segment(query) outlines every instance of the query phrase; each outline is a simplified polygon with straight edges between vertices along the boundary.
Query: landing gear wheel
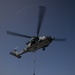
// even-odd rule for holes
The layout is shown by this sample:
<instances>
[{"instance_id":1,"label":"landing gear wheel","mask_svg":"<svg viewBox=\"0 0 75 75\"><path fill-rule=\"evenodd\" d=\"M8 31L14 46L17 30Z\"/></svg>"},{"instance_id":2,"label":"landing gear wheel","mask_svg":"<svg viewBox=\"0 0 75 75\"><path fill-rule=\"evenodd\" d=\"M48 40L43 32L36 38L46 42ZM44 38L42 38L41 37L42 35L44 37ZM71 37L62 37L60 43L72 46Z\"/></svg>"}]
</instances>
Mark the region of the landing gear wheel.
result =
<instances>
[{"instance_id":1,"label":"landing gear wheel","mask_svg":"<svg viewBox=\"0 0 75 75\"><path fill-rule=\"evenodd\" d=\"M45 49L46 48L43 48L43 52Z\"/></svg>"}]
</instances>

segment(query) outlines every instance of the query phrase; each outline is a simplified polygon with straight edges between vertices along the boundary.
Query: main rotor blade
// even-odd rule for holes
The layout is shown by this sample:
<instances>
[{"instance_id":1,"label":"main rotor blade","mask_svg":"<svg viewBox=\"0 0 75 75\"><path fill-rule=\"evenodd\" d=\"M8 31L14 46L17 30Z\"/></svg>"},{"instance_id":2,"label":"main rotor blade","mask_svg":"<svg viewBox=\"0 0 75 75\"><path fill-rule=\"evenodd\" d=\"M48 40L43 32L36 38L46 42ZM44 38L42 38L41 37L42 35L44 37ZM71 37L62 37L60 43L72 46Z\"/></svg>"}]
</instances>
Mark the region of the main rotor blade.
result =
<instances>
[{"instance_id":1,"label":"main rotor blade","mask_svg":"<svg viewBox=\"0 0 75 75\"><path fill-rule=\"evenodd\" d=\"M53 40L56 41L63 41L63 42L67 40L66 38L57 38Z\"/></svg>"},{"instance_id":2,"label":"main rotor blade","mask_svg":"<svg viewBox=\"0 0 75 75\"><path fill-rule=\"evenodd\" d=\"M39 34L41 26L43 19L46 9L46 7L44 6L39 6L39 17L37 30L37 36L39 36Z\"/></svg>"},{"instance_id":3,"label":"main rotor blade","mask_svg":"<svg viewBox=\"0 0 75 75\"><path fill-rule=\"evenodd\" d=\"M32 36L29 36L17 33L9 31L7 31L7 35L8 34L16 36L24 37L28 38L32 38Z\"/></svg>"}]
</instances>

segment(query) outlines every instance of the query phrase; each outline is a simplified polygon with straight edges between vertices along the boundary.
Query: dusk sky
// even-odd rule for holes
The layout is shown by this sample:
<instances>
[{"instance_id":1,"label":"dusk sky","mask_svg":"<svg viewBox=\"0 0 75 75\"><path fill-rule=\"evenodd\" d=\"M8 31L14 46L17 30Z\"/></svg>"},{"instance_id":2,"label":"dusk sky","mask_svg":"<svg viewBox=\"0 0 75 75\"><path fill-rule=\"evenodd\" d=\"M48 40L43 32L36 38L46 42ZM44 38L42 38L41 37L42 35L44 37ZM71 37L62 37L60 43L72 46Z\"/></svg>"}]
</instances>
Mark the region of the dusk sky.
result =
<instances>
[{"instance_id":1,"label":"dusk sky","mask_svg":"<svg viewBox=\"0 0 75 75\"><path fill-rule=\"evenodd\" d=\"M75 75L75 1L73 0L0 0L0 75L33 75L34 65L34 53L29 53L23 54L21 59L19 59L10 55L9 53L15 49L13 48L17 48L18 51L20 51L26 47L26 42L31 39L25 38L24 38L16 36L7 35L6 31L8 30L11 31L27 35L31 35L32 36L36 35L37 26L38 24L39 6L45 6L46 8L46 10L42 24L40 32L40 36L44 35L47 36L53 36L57 38L66 38L68 39L64 42L60 42L54 41L47 47L45 51L42 51L42 49L40 49L35 53L36 57L35 71L35 75Z\"/></svg>"}]
</instances>

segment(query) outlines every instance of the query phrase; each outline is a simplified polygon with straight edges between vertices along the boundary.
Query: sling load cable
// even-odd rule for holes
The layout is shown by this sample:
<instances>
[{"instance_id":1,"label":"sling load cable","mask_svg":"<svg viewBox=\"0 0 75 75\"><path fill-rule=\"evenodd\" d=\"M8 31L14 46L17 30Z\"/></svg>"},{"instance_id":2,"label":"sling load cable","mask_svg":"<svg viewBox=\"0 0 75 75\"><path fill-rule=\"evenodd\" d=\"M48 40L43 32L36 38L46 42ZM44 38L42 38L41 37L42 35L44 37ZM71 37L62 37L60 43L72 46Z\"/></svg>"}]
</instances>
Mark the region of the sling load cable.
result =
<instances>
[{"instance_id":1,"label":"sling load cable","mask_svg":"<svg viewBox=\"0 0 75 75\"><path fill-rule=\"evenodd\" d=\"M34 51L34 66L33 75L35 75L35 69L36 57L36 53Z\"/></svg>"}]
</instances>

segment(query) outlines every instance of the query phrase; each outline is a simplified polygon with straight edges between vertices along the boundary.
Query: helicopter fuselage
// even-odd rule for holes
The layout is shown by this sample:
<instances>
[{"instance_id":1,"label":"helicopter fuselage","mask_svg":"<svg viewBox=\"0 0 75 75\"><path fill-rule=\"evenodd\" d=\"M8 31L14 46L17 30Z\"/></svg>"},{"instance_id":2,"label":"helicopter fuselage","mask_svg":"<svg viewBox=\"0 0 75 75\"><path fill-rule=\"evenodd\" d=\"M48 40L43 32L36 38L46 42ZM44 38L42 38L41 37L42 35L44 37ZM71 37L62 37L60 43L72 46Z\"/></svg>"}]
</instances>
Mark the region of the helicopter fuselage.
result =
<instances>
[{"instance_id":1,"label":"helicopter fuselage","mask_svg":"<svg viewBox=\"0 0 75 75\"><path fill-rule=\"evenodd\" d=\"M54 39L51 37L42 36L41 38L40 36L38 41L32 40L35 42L32 42L28 43L27 48L25 48L26 52L34 52L40 49L41 47L44 51L46 46L47 47L52 41Z\"/></svg>"},{"instance_id":2,"label":"helicopter fuselage","mask_svg":"<svg viewBox=\"0 0 75 75\"><path fill-rule=\"evenodd\" d=\"M25 48L20 52L18 53L15 49L12 53L11 51L10 54L19 58L21 58L21 55L28 52L34 52L42 48L44 52L46 46L47 47L54 39L54 37L48 36L42 36L40 37L35 37L30 40L27 44L27 47Z\"/></svg>"}]
</instances>

